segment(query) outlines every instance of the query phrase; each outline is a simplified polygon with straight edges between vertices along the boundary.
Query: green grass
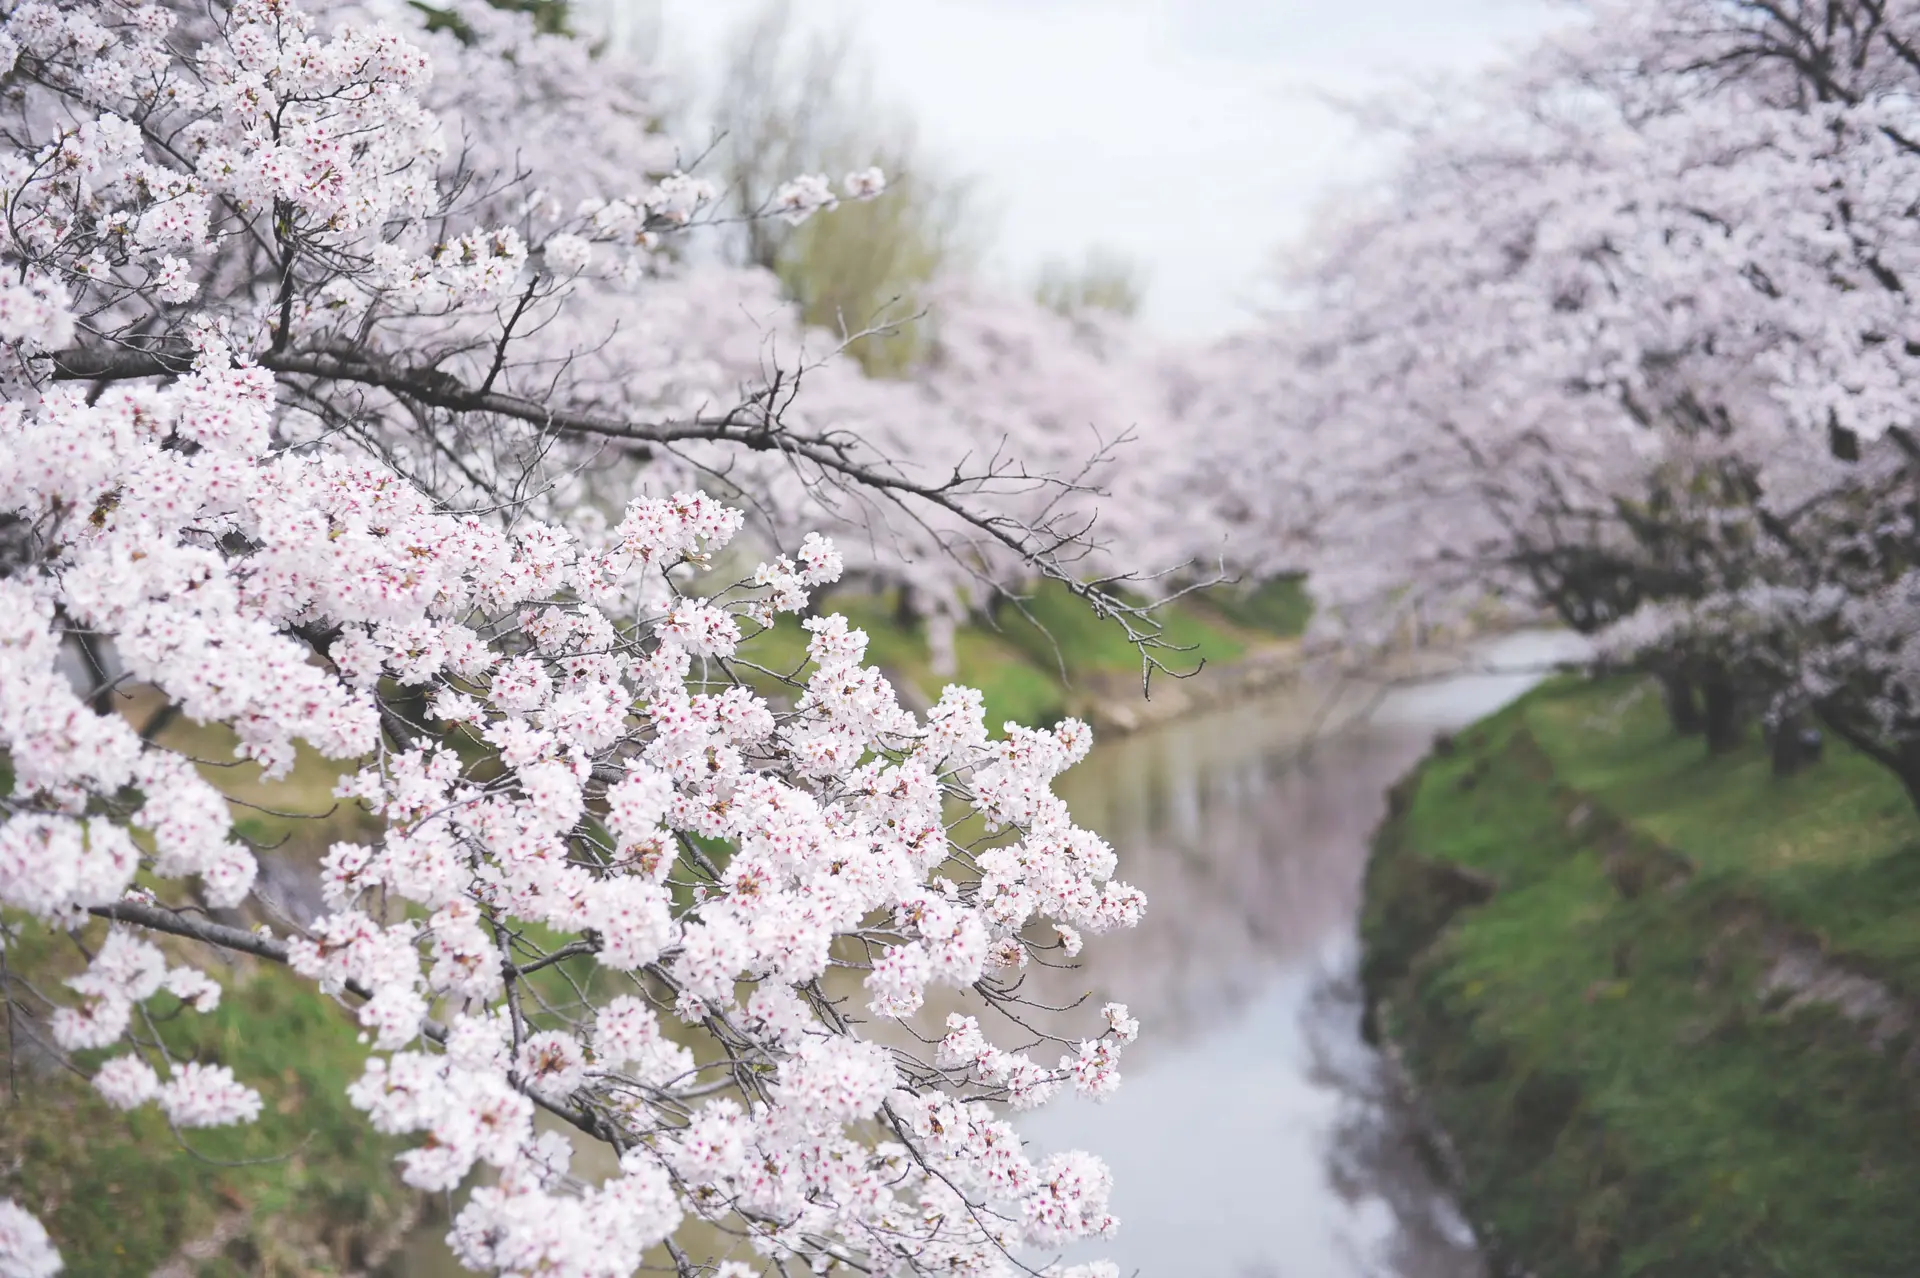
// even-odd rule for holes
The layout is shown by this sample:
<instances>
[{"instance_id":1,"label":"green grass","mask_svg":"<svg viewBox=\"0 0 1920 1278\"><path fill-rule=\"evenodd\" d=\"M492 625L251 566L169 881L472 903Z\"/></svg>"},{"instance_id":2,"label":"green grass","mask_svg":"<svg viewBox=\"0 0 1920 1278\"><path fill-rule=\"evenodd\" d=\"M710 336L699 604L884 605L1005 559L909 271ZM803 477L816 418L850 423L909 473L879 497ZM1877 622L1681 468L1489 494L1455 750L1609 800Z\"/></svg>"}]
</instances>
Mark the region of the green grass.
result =
<instances>
[{"instance_id":1,"label":"green grass","mask_svg":"<svg viewBox=\"0 0 1920 1278\"><path fill-rule=\"evenodd\" d=\"M995 728L1009 719L1026 724L1048 724L1067 714L1067 692L1056 676L1037 666L999 634L972 628L961 629L955 636L956 673L945 679L934 674L924 631L899 626L889 599L870 596L842 595L828 599L823 611L842 613L869 637L867 660L906 680L928 701L937 699L944 684L957 683L978 688L985 696L988 724ZM784 616L774 628L743 643L740 656L752 663L783 675L797 671L805 660L806 636L794 618ZM753 681L764 693L783 691L777 680L755 676Z\"/></svg>"},{"instance_id":2,"label":"green grass","mask_svg":"<svg viewBox=\"0 0 1920 1278\"><path fill-rule=\"evenodd\" d=\"M143 1276L226 1222L229 1241L192 1271L204 1275L340 1273L365 1267L370 1248L409 1213L415 1199L398 1181L391 1160L400 1145L371 1131L343 1091L360 1072L365 1053L344 1013L301 979L272 966L249 964L217 973L227 987L219 1010L204 1016L176 1007L165 994L152 1002L161 1033L176 1056L226 1064L263 1097L263 1113L254 1125L184 1132L188 1152L153 1105L125 1115L108 1107L84 1081L56 1068L18 1042L2 1043L12 1089L0 1097L0 1197L12 1197L43 1220L73 1275ZM46 990L81 963L65 937L28 924L6 954L11 970ZM79 1060L90 1066L109 1053L87 1052Z\"/></svg>"},{"instance_id":3,"label":"green grass","mask_svg":"<svg viewBox=\"0 0 1920 1278\"><path fill-rule=\"evenodd\" d=\"M1698 742L1671 739L1656 700L1629 684L1561 681L1475 727L1409 779L1376 846L1365 921L1369 998L1453 1140L1464 1168L1463 1202L1500 1252L1542 1278L1596 1275L1910 1275L1920 1254L1920 1217L1910 1202L1920 1179L1920 1089L1855 1026L1820 1006L1792 1010L1759 991L1780 932L1818 936L1829 952L1910 992L1920 964L1920 830L1897 785L1845 749L1788 782L1771 779L1760 746L1709 761Z\"/></svg>"},{"instance_id":4,"label":"green grass","mask_svg":"<svg viewBox=\"0 0 1920 1278\"><path fill-rule=\"evenodd\" d=\"M977 687L984 695L990 729L1008 721L1045 726L1081 709L1091 680L1138 674L1141 657L1117 621L1099 618L1060 583L1044 582L1017 606L1004 606L997 623L963 626L955 636L956 673L945 678L934 674L923 628L901 626L890 597L844 593L827 598L822 611L840 612L869 636L868 660L904 678L928 700L936 699L945 683ZM1161 656L1171 668L1185 670L1201 663L1231 662L1259 643L1297 634L1305 615L1286 599L1305 600L1296 582L1288 584L1268 602L1241 615L1230 613L1222 587L1171 603L1156 614L1168 649ZM781 674L795 670L805 658L805 634L791 617L742 645L743 658ZM775 691L778 681L755 677L763 691Z\"/></svg>"},{"instance_id":5,"label":"green grass","mask_svg":"<svg viewBox=\"0 0 1920 1278\"><path fill-rule=\"evenodd\" d=\"M1225 584L1208 588L1199 597L1228 620L1246 629L1279 636L1296 636L1303 632L1312 616L1314 607L1303 576L1274 578L1257 584Z\"/></svg>"},{"instance_id":6,"label":"green grass","mask_svg":"<svg viewBox=\"0 0 1920 1278\"><path fill-rule=\"evenodd\" d=\"M1920 995L1920 819L1891 773L1835 741L1820 764L1790 779L1776 780L1758 740L1731 756L1708 757L1697 739L1682 739L1669 732L1658 698L1629 684L1589 695L1573 692L1539 698L1530 706L1529 723L1560 779L1631 822L1636 830L1686 856L1712 891L1751 897L1778 920L1817 937L1832 950L1913 995Z\"/></svg>"},{"instance_id":7,"label":"green grass","mask_svg":"<svg viewBox=\"0 0 1920 1278\"><path fill-rule=\"evenodd\" d=\"M1137 672L1141 655L1117 620L1097 617L1089 607L1058 582L1045 581L1034 587L1018 607L1008 605L1001 613L1000 632L1036 666L1058 672L1064 667L1067 676L1095 671ZM1168 663L1176 667L1195 664L1203 657L1210 661L1231 661L1245 653L1247 637L1223 617L1212 615L1196 598L1170 604L1157 612L1161 639L1171 650Z\"/></svg>"}]
</instances>

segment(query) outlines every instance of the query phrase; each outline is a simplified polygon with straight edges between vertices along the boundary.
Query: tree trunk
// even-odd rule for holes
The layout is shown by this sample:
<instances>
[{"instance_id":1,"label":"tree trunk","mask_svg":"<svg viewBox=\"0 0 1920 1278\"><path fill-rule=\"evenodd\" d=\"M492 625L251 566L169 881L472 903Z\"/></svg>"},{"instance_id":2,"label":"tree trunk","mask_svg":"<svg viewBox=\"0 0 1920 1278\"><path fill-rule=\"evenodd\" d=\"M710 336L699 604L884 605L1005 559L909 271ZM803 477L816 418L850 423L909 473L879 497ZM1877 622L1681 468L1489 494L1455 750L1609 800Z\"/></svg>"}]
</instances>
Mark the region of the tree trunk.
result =
<instances>
[{"instance_id":1,"label":"tree trunk","mask_svg":"<svg viewBox=\"0 0 1920 1278\"><path fill-rule=\"evenodd\" d=\"M1661 686L1665 705L1673 731L1680 736L1699 735L1704 726L1693 683L1679 670L1662 671L1658 676Z\"/></svg>"},{"instance_id":2,"label":"tree trunk","mask_svg":"<svg viewBox=\"0 0 1920 1278\"><path fill-rule=\"evenodd\" d=\"M1823 752L1823 743L1819 732L1813 728L1802 715L1787 715L1775 724L1768 733L1772 772L1776 778L1785 778L1796 774L1820 759Z\"/></svg>"},{"instance_id":3,"label":"tree trunk","mask_svg":"<svg viewBox=\"0 0 1920 1278\"><path fill-rule=\"evenodd\" d=\"M1813 711L1819 722L1838 739L1893 774L1901 783L1915 811L1920 811L1920 742L1908 738L1893 744L1877 739L1873 730L1862 726L1859 718L1850 716L1831 700L1815 704Z\"/></svg>"},{"instance_id":4,"label":"tree trunk","mask_svg":"<svg viewBox=\"0 0 1920 1278\"><path fill-rule=\"evenodd\" d=\"M1709 754L1731 753L1741 745L1743 734L1738 695L1732 683L1723 673L1715 672L1702 681L1704 719L1703 726Z\"/></svg>"},{"instance_id":5,"label":"tree trunk","mask_svg":"<svg viewBox=\"0 0 1920 1278\"><path fill-rule=\"evenodd\" d=\"M1900 767L1896 771L1911 804L1916 811L1920 813L1920 758L1915 758L1913 751L1904 751Z\"/></svg>"},{"instance_id":6,"label":"tree trunk","mask_svg":"<svg viewBox=\"0 0 1920 1278\"><path fill-rule=\"evenodd\" d=\"M1893 761L1888 764L1898 777L1916 811L1920 811L1920 745L1909 744L1899 748ZM1884 755L1877 761L1888 762Z\"/></svg>"},{"instance_id":7,"label":"tree trunk","mask_svg":"<svg viewBox=\"0 0 1920 1278\"><path fill-rule=\"evenodd\" d=\"M924 613L920 605L919 593L913 586L904 584L899 587L894 608L894 620L897 627L904 632L911 633L917 630L924 619Z\"/></svg>"}]
</instances>

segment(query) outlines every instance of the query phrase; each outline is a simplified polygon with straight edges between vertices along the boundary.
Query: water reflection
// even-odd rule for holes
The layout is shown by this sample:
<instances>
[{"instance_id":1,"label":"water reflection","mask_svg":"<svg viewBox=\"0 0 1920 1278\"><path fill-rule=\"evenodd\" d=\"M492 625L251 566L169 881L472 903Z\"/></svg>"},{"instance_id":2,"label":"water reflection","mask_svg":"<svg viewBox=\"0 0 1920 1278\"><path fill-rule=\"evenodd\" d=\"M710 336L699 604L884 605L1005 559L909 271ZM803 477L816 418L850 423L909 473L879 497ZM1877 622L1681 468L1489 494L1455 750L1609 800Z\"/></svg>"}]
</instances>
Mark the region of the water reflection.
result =
<instances>
[{"instance_id":1,"label":"water reflection","mask_svg":"<svg viewBox=\"0 0 1920 1278\"><path fill-rule=\"evenodd\" d=\"M1448 1197L1436 1191L1432 1176L1413 1139L1413 1125L1394 1074L1354 1033L1354 1018L1361 999L1350 960L1322 985L1315 998L1327 1006L1309 1009L1303 1034L1310 1053L1309 1078L1341 1096L1341 1112L1330 1132L1326 1147L1328 1185L1351 1212L1355 1227L1345 1239L1349 1272L1468 1278L1482 1273L1471 1230Z\"/></svg>"},{"instance_id":2,"label":"water reflection","mask_svg":"<svg viewBox=\"0 0 1920 1278\"><path fill-rule=\"evenodd\" d=\"M1485 648L1475 673L1384 690L1344 689L1370 703L1343 731L1301 749L1327 690L1308 688L1106 746L1062 782L1076 816L1116 843L1125 874L1148 893L1149 914L1134 933L1090 942L1078 986L1129 1002L1146 1025L1122 1091L1103 1105L1068 1100L1026 1119L1024 1129L1043 1149L1079 1146L1097 1149L1114 1169L1120 1235L1084 1255L1107 1255L1126 1273L1275 1278L1462 1278L1482 1273L1470 1232L1416 1154L1411 1125L1381 1060L1360 1041L1355 928L1368 839L1383 811L1385 791L1424 753L1435 731L1464 726L1534 683L1544 663L1573 653L1557 636L1515 636Z\"/></svg>"}]
</instances>

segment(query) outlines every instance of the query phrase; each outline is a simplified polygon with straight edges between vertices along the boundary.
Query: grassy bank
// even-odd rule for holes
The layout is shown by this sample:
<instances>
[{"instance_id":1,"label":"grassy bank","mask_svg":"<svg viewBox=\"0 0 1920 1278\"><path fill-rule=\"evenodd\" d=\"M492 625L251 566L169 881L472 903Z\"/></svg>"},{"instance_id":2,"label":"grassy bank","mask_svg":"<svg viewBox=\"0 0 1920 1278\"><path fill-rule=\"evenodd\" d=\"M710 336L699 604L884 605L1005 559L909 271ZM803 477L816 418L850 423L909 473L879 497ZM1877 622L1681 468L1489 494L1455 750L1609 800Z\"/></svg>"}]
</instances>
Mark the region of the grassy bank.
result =
<instances>
[{"instance_id":1,"label":"grassy bank","mask_svg":"<svg viewBox=\"0 0 1920 1278\"><path fill-rule=\"evenodd\" d=\"M153 1105L127 1115L109 1108L86 1083L35 1052L22 1024L16 1022L3 1044L8 1091L0 1097L0 1197L12 1197L39 1216L62 1249L68 1274L133 1278L163 1270L181 1275L306 1275L362 1271L394 1242L415 1207L414 1195L399 1184L391 1160L400 1145L372 1132L344 1095L365 1059L340 1011L303 981L276 967L247 962L218 972L226 989L219 1010L204 1016L178 1007L167 994L153 1000L154 1026L175 1057L225 1064L263 1095L263 1113L251 1126L174 1133ZM84 964L69 937L28 925L6 955L10 970L47 989ZM111 1053L85 1052L79 1061L90 1066ZM94 924L80 938L97 943L103 925Z\"/></svg>"},{"instance_id":2,"label":"grassy bank","mask_svg":"<svg viewBox=\"0 0 1920 1278\"><path fill-rule=\"evenodd\" d=\"M869 660L906 682L922 699L934 701L946 683L959 683L981 689L986 699L988 725L995 731L1008 719L1041 726L1084 711L1089 698L1108 687L1124 684L1137 697L1141 657L1116 623L1095 618L1085 604L1054 582L1035 587L1021 610L1007 606L995 622L961 627L955 637L956 672L945 676L935 674L925 628L899 619L892 595L835 594L823 601L822 612L840 612L869 634ZM1183 597L1158 612L1168 668L1178 671L1233 662L1260 646L1300 634L1312 610L1301 582L1282 578L1254 589L1224 585ZM784 617L778 627L744 644L741 656L757 665L782 673L797 669L804 658L806 637L794 619Z\"/></svg>"},{"instance_id":3,"label":"grassy bank","mask_svg":"<svg viewBox=\"0 0 1920 1278\"><path fill-rule=\"evenodd\" d=\"M1760 744L1721 759L1670 733L1656 697L1633 681L1553 683L1439 749L1399 791L1369 874L1365 968L1374 1023L1394 1042L1456 1153L1464 1206L1502 1256L1540 1278L1582 1275L1912 1275L1920 1265L1920 1078L1904 1065L1920 983L1920 825L1894 781L1844 748L1793 779L1772 779Z\"/></svg>"}]
</instances>

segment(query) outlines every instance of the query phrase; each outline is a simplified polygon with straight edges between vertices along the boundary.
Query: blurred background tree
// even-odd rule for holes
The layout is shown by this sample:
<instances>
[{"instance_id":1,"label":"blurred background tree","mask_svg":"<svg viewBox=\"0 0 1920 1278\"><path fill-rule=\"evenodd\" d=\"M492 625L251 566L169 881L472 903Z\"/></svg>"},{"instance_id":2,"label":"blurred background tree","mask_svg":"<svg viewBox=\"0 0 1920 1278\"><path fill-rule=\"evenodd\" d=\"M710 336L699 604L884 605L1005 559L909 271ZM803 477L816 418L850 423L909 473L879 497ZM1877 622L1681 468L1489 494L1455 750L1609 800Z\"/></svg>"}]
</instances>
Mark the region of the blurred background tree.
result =
<instances>
[{"instance_id":1,"label":"blurred background tree","mask_svg":"<svg viewBox=\"0 0 1920 1278\"><path fill-rule=\"evenodd\" d=\"M718 139L715 169L739 214L765 209L780 185L796 174L822 172L837 183L844 174L878 164L890 179L887 198L842 207L833 218L815 218L796 228L772 217L744 220L735 241L740 260L774 271L809 323L852 338L848 351L872 376L902 376L924 357L932 337L921 321L928 285L942 274L974 265L983 247L982 220L971 181L944 172L926 158L914 120L898 105L877 101L867 63L847 28L812 28L798 21L791 0L771 0L739 27L729 43L711 117Z\"/></svg>"},{"instance_id":2,"label":"blurred background tree","mask_svg":"<svg viewBox=\"0 0 1920 1278\"><path fill-rule=\"evenodd\" d=\"M486 0L491 7L504 11L529 14L537 30L548 35L576 35L572 0ZM428 30L451 30L465 42L471 42L472 33L454 10L421 0L408 0L412 7L426 15Z\"/></svg>"},{"instance_id":3,"label":"blurred background tree","mask_svg":"<svg viewBox=\"0 0 1920 1278\"><path fill-rule=\"evenodd\" d=\"M1032 293L1040 304L1070 319L1096 310L1131 318L1137 314L1145 295L1147 280L1143 267L1120 252L1095 246L1077 263L1056 256L1042 266Z\"/></svg>"}]
</instances>

